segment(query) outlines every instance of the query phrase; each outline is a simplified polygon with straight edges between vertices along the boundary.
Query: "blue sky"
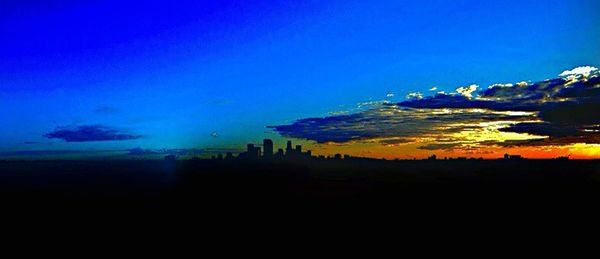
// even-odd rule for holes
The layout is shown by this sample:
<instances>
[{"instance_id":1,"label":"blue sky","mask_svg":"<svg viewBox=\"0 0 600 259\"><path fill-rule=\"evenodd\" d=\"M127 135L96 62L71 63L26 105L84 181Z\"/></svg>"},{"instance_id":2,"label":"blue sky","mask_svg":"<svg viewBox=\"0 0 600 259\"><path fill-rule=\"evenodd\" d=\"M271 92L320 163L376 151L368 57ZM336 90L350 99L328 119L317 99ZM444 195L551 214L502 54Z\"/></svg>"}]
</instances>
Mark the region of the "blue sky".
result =
<instances>
[{"instance_id":1,"label":"blue sky","mask_svg":"<svg viewBox=\"0 0 600 259\"><path fill-rule=\"evenodd\" d=\"M591 0L569 1L381 1L179 1L63 1L52 3L33 1L1 1L0 6L0 118L0 150L106 149L149 148L196 148L241 146L248 142L278 136L265 126L290 123L300 118L325 116L330 112L352 109L360 102L385 99L387 93L394 93L393 101L403 101L408 92L425 92L433 86L446 91L471 84L486 85L527 80L538 81L554 77L562 71L583 65L600 66L600 14L600 1ZM71 128L84 125L98 125L140 137L122 140L71 142L45 136L59 128Z\"/></svg>"}]
</instances>

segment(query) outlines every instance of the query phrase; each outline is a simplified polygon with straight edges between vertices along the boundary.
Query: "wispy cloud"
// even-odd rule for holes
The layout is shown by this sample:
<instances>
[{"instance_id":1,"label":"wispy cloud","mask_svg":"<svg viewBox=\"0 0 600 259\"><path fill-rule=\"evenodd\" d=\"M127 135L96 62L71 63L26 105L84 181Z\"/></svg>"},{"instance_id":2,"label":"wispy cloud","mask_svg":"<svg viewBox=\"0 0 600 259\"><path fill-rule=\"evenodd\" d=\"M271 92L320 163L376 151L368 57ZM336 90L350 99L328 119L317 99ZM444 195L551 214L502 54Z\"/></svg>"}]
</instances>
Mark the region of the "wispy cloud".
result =
<instances>
[{"instance_id":1,"label":"wispy cloud","mask_svg":"<svg viewBox=\"0 0 600 259\"><path fill-rule=\"evenodd\" d=\"M68 142L81 142L104 141L119 141L136 139L141 138L141 135L137 135L121 131L117 129L101 125L81 125L83 126L71 127L58 127L53 131L46 134L44 136L51 139L53 138L60 139L64 140Z\"/></svg>"}]
</instances>

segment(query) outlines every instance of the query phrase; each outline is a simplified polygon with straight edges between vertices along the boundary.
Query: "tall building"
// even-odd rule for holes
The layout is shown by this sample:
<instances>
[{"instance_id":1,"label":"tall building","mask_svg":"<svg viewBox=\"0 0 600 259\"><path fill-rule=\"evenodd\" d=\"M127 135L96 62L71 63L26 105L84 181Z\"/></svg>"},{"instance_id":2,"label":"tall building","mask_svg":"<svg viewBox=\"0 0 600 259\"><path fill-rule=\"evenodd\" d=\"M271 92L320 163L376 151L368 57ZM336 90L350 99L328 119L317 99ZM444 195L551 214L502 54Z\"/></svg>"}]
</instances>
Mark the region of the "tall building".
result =
<instances>
[{"instance_id":1,"label":"tall building","mask_svg":"<svg viewBox=\"0 0 600 259\"><path fill-rule=\"evenodd\" d=\"M297 145L296 144L295 149L296 154L300 155L302 152L302 147L301 145Z\"/></svg>"},{"instance_id":2,"label":"tall building","mask_svg":"<svg viewBox=\"0 0 600 259\"><path fill-rule=\"evenodd\" d=\"M247 144L247 152L248 154L252 154L256 151L255 150L254 144Z\"/></svg>"},{"instance_id":3,"label":"tall building","mask_svg":"<svg viewBox=\"0 0 600 259\"><path fill-rule=\"evenodd\" d=\"M273 143L271 139L264 139L263 142L263 149L264 147L263 157L267 159L271 159L273 155Z\"/></svg>"},{"instance_id":4,"label":"tall building","mask_svg":"<svg viewBox=\"0 0 600 259\"><path fill-rule=\"evenodd\" d=\"M289 140L287 141L286 150L286 155L291 155L293 152L292 146L292 142Z\"/></svg>"}]
</instances>

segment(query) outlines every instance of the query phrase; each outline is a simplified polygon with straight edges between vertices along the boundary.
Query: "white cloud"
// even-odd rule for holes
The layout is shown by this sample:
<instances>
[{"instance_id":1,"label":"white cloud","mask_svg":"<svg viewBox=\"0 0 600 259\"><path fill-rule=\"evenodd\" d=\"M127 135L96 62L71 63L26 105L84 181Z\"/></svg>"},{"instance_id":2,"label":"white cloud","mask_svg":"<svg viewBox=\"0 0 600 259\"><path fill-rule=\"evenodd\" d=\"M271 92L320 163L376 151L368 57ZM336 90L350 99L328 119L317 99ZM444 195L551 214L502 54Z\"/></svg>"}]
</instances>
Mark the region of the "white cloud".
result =
<instances>
[{"instance_id":1,"label":"white cloud","mask_svg":"<svg viewBox=\"0 0 600 259\"><path fill-rule=\"evenodd\" d=\"M493 84L488 87L488 89L496 88L500 88L511 87L514 85L510 83L505 84L495 83L497 84Z\"/></svg>"},{"instance_id":2,"label":"white cloud","mask_svg":"<svg viewBox=\"0 0 600 259\"><path fill-rule=\"evenodd\" d=\"M525 81L520 81L522 82L518 82L516 85L521 87L526 86L530 85L529 84L529 83Z\"/></svg>"},{"instance_id":3,"label":"white cloud","mask_svg":"<svg viewBox=\"0 0 600 259\"><path fill-rule=\"evenodd\" d=\"M566 70L562 72L562 73L558 75L561 76L569 78L576 78L580 76L590 77L589 76L590 74L596 71L598 71L598 68L590 66L581 66L570 70Z\"/></svg>"},{"instance_id":4,"label":"white cloud","mask_svg":"<svg viewBox=\"0 0 600 259\"><path fill-rule=\"evenodd\" d=\"M479 86L475 84L471 84L471 85L464 87L460 87L456 89L456 92L462 95L470 98L471 96L472 98L472 93L476 91L478 87Z\"/></svg>"},{"instance_id":5,"label":"white cloud","mask_svg":"<svg viewBox=\"0 0 600 259\"><path fill-rule=\"evenodd\" d=\"M419 92L411 92L405 97L408 99L421 99L423 98L423 94Z\"/></svg>"},{"instance_id":6,"label":"white cloud","mask_svg":"<svg viewBox=\"0 0 600 259\"><path fill-rule=\"evenodd\" d=\"M380 106L384 104L387 104L391 102L387 100L380 100L378 101L369 101L361 102L357 103L357 106L359 109L364 108L372 108Z\"/></svg>"},{"instance_id":7,"label":"white cloud","mask_svg":"<svg viewBox=\"0 0 600 259\"><path fill-rule=\"evenodd\" d=\"M436 91L438 88L434 86L435 87L432 87L428 90L431 91Z\"/></svg>"},{"instance_id":8,"label":"white cloud","mask_svg":"<svg viewBox=\"0 0 600 259\"><path fill-rule=\"evenodd\" d=\"M386 94L386 97L394 97L394 93L390 92Z\"/></svg>"}]
</instances>

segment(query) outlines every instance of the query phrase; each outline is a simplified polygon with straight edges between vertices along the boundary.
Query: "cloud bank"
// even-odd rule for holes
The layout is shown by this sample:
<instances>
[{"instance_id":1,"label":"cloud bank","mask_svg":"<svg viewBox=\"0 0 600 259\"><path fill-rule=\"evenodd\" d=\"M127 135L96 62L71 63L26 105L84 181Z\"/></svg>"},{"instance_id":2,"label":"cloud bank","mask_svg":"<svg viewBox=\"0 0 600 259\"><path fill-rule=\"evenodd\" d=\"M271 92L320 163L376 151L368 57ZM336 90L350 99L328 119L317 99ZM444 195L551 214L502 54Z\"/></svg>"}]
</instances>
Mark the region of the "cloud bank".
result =
<instances>
[{"instance_id":1,"label":"cloud bank","mask_svg":"<svg viewBox=\"0 0 600 259\"><path fill-rule=\"evenodd\" d=\"M312 140L319 143L334 142L340 143L378 139L384 144L399 139L404 143L424 143L420 148L427 149L444 149L469 146L497 145L501 146L554 145L564 145L577 143L600 144L600 78L598 69L587 66L564 71L556 78L533 83L521 82L506 84L494 84L477 92L478 86L474 84L469 86L457 88L454 93L439 93L427 97L417 94L407 96L407 100L394 104L383 103L378 107L346 115L301 119L289 125L271 126L274 130L284 136Z\"/></svg>"},{"instance_id":2,"label":"cloud bank","mask_svg":"<svg viewBox=\"0 0 600 259\"><path fill-rule=\"evenodd\" d=\"M59 127L55 129L55 130L44 135L46 137L52 139L52 138L61 139L67 142L81 142L104 141L120 141L136 139L141 138L141 135L136 135L121 131L117 129L101 125L83 125L72 128L68 127Z\"/></svg>"}]
</instances>

